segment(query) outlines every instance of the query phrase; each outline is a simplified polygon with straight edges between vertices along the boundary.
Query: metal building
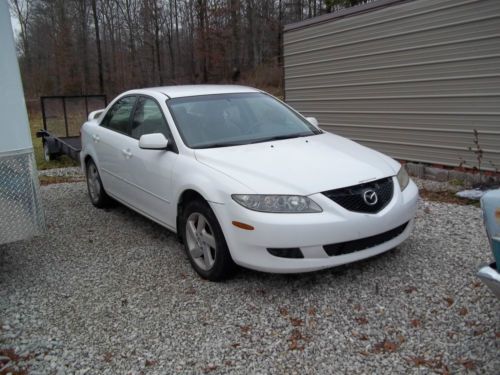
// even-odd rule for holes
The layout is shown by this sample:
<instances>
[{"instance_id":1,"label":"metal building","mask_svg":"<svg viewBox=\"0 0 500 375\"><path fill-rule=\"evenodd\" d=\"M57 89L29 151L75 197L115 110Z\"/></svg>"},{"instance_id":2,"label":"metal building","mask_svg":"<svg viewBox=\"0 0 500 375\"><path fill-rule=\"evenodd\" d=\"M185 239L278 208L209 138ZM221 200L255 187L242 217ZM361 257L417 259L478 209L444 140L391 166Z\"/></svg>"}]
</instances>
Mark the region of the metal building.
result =
<instances>
[{"instance_id":1,"label":"metal building","mask_svg":"<svg viewBox=\"0 0 500 375\"><path fill-rule=\"evenodd\" d=\"M0 0L0 114L0 227L0 244L26 238L41 233L45 228L43 214L39 197L38 180L28 119L15 46L7 0Z\"/></svg>"},{"instance_id":2,"label":"metal building","mask_svg":"<svg viewBox=\"0 0 500 375\"><path fill-rule=\"evenodd\" d=\"M284 64L285 100L304 115L317 117L322 128L347 137L400 159L455 166L465 162L468 167L477 166L477 147L474 142L474 128L478 131L479 146L483 150L482 167L491 170L500 169L500 0L382 0L286 26L284 34Z\"/></svg>"}]
</instances>

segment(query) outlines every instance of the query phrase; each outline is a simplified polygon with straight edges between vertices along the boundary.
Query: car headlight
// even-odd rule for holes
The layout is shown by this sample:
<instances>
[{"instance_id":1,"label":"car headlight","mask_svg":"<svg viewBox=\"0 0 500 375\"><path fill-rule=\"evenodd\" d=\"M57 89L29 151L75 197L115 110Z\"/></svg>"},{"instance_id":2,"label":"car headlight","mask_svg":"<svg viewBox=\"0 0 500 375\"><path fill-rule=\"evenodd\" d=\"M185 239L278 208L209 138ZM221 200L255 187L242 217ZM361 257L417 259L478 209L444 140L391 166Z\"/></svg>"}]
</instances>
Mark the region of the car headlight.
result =
<instances>
[{"instance_id":1,"label":"car headlight","mask_svg":"<svg viewBox=\"0 0 500 375\"><path fill-rule=\"evenodd\" d=\"M408 186L410 179L408 174L404 166L401 166L401 167L397 175L397 179L399 183L401 191L402 191Z\"/></svg>"},{"instance_id":2,"label":"car headlight","mask_svg":"<svg viewBox=\"0 0 500 375\"><path fill-rule=\"evenodd\" d=\"M320 206L308 197L295 195L267 195L245 194L233 194L231 198L244 207L256 211L274 213L312 213L323 212Z\"/></svg>"}]
</instances>

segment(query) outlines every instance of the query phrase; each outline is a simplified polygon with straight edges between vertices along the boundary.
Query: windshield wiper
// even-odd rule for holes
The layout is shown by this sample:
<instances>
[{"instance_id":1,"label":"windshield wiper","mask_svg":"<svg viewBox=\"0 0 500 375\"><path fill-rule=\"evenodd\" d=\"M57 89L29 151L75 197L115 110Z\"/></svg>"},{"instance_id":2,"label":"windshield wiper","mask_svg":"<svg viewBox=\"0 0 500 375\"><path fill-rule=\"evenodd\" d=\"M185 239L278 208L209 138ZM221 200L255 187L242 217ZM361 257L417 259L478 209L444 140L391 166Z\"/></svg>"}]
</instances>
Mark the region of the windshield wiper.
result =
<instances>
[{"instance_id":1,"label":"windshield wiper","mask_svg":"<svg viewBox=\"0 0 500 375\"><path fill-rule=\"evenodd\" d=\"M254 140L243 141L223 142L216 142L208 144L197 146L192 148L198 149L215 148L235 146L242 145L250 144L267 142L272 141L289 139L294 138L305 137L315 135L315 133L310 134L310 133L305 134L303 133L297 133L295 134L279 135L270 137L262 138Z\"/></svg>"},{"instance_id":2,"label":"windshield wiper","mask_svg":"<svg viewBox=\"0 0 500 375\"><path fill-rule=\"evenodd\" d=\"M312 134L306 133L308 134L299 133L297 134L280 135L264 138L263 138L249 142L250 143L259 143L272 141L288 139L303 137L314 135L314 133Z\"/></svg>"},{"instance_id":3,"label":"windshield wiper","mask_svg":"<svg viewBox=\"0 0 500 375\"><path fill-rule=\"evenodd\" d=\"M247 142L237 141L239 142L218 142L202 145L194 147L195 149L199 149L214 148L227 147L241 145L247 144Z\"/></svg>"}]
</instances>

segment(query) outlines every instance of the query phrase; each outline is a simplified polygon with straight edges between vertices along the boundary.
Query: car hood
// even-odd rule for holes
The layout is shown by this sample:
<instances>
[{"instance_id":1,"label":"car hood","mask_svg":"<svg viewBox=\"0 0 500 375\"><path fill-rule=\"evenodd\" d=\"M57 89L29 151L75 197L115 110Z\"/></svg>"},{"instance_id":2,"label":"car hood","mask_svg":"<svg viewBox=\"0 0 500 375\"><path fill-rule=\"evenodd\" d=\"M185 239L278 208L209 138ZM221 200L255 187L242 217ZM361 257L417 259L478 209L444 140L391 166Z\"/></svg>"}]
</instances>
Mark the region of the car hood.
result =
<instances>
[{"instance_id":1,"label":"car hood","mask_svg":"<svg viewBox=\"0 0 500 375\"><path fill-rule=\"evenodd\" d=\"M236 146L207 149L197 149L194 154L198 161L231 177L249 188L251 192L265 194L293 194L308 195L324 191L358 184L365 181L396 175L400 164L384 155L347 139L330 133L324 133L319 135L268 142Z\"/></svg>"}]
</instances>

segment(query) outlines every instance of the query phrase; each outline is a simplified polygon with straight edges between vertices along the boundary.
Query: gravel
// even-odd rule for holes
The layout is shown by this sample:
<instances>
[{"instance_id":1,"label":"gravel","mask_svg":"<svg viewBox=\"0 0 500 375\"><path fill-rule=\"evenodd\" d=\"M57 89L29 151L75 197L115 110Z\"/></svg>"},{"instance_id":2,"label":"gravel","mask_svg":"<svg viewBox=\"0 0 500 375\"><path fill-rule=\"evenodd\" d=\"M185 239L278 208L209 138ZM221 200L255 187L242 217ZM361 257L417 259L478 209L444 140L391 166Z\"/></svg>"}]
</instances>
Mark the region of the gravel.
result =
<instances>
[{"instance_id":1,"label":"gravel","mask_svg":"<svg viewBox=\"0 0 500 375\"><path fill-rule=\"evenodd\" d=\"M31 374L194 373L448 373L500 373L500 303L475 276L476 269L491 256L482 225L481 212L477 207L425 202L420 203L415 231L409 240L397 249L368 260L324 271L298 275L274 275L242 270L232 279L223 283L212 283L200 279L191 268L175 235L121 205L107 210L99 210L90 205L84 182L52 185L41 188L49 231L45 236L0 247L0 362L12 370L27 369Z\"/></svg>"},{"instance_id":2,"label":"gravel","mask_svg":"<svg viewBox=\"0 0 500 375\"><path fill-rule=\"evenodd\" d=\"M39 170L38 173L40 176L57 177L83 177L83 172L81 168L82 167L67 167L65 168L55 168L44 170Z\"/></svg>"}]
</instances>

